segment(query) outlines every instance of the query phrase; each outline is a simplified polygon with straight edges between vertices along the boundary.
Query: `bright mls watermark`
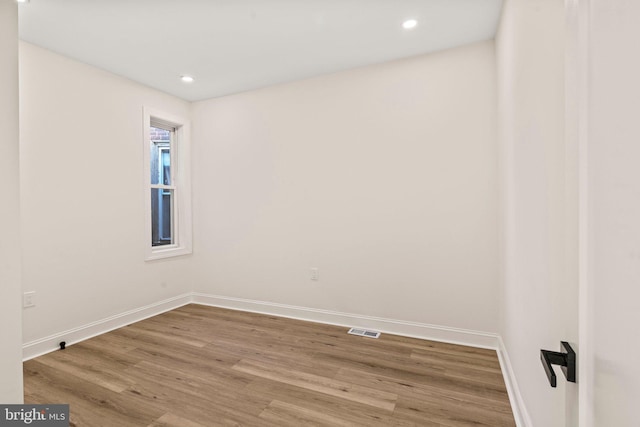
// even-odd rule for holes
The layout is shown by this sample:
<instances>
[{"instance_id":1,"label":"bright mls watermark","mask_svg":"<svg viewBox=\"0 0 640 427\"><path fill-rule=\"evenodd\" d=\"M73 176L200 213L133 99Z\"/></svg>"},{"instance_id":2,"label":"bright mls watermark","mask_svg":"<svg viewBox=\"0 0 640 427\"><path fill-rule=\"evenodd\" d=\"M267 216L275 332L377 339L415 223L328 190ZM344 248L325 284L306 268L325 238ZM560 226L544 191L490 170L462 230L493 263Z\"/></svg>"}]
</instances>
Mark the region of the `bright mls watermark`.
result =
<instances>
[{"instance_id":1,"label":"bright mls watermark","mask_svg":"<svg viewBox=\"0 0 640 427\"><path fill-rule=\"evenodd\" d=\"M11 426L26 426L49 427L69 427L69 404L36 405L24 404L25 405L14 404L6 405L0 404L0 427Z\"/></svg>"}]
</instances>

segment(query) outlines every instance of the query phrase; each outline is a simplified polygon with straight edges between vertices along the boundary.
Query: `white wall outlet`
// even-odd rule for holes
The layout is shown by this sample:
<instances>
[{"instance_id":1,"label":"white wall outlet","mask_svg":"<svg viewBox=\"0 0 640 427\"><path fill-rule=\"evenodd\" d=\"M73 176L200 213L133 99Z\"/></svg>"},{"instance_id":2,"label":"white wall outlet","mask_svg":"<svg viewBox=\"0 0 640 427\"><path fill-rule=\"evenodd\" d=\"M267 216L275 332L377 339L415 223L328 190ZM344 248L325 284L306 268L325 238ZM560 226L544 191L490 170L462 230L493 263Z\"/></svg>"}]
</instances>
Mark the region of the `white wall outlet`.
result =
<instances>
[{"instance_id":1,"label":"white wall outlet","mask_svg":"<svg viewBox=\"0 0 640 427\"><path fill-rule=\"evenodd\" d=\"M311 280L316 281L320 280L319 279L319 272L318 268L311 268L310 271L310 276Z\"/></svg>"},{"instance_id":2,"label":"white wall outlet","mask_svg":"<svg viewBox=\"0 0 640 427\"><path fill-rule=\"evenodd\" d=\"M35 291L32 291L28 292L24 292L23 297L23 306L24 308L31 307L35 306L35 297L36 293Z\"/></svg>"}]
</instances>

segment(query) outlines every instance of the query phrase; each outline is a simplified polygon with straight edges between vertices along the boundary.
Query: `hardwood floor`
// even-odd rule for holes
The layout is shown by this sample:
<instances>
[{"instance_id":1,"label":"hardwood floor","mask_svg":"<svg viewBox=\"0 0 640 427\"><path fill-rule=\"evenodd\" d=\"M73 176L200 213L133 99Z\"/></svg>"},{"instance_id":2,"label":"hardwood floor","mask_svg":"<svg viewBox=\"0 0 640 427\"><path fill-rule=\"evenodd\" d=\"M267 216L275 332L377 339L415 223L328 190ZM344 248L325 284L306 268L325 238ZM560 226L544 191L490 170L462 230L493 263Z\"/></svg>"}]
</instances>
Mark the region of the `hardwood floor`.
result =
<instances>
[{"instance_id":1,"label":"hardwood floor","mask_svg":"<svg viewBox=\"0 0 640 427\"><path fill-rule=\"evenodd\" d=\"M72 426L177 426L181 427L236 426L292 426L313 425L336 426L516 426L495 351L382 334L379 340L348 335L346 328L197 305L188 305L23 363L25 403L69 403Z\"/></svg>"}]
</instances>

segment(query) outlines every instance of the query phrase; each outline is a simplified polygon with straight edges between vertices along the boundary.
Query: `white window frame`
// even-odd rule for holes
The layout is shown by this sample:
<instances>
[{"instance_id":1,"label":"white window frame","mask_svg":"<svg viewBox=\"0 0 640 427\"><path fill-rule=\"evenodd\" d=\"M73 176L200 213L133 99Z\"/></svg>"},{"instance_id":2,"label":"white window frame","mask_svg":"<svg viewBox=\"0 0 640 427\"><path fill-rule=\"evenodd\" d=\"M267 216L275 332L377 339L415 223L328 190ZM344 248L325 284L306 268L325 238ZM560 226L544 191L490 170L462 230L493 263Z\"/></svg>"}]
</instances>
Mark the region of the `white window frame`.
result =
<instances>
[{"instance_id":1,"label":"white window frame","mask_svg":"<svg viewBox=\"0 0 640 427\"><path fill-rule=\"evenodd\" d=\"M147 261L185 255L192 253L192 224L191 201L191 164L190 123L187 119L150 108L143 107L143 121L144 133L143 142L145 221L144 241L145 259ZM174 209L172 213L174 243L170 245L152 246L152 218L151 189L159 187L151 184L150 126L154 126L164 128L173 128L172 136L170 144L171 168L171 187L174 191L173 197Z\"/></svg>"}]
</instances>

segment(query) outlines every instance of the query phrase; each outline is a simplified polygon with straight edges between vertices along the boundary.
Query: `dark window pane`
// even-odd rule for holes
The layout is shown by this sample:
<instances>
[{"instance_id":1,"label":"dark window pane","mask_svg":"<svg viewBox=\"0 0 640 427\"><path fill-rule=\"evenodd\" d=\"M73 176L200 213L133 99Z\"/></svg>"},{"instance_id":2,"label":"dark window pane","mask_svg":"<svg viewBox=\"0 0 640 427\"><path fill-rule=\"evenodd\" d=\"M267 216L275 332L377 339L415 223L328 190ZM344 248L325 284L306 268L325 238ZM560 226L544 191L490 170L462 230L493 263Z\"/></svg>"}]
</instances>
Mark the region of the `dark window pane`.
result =
<instances>
[{"instance_id":1,"label":"dark window pane","mask_svg":"<svg viewBox=\"0 0 640 427\"><path fill-rule=\"evenodd\" d=\"M158 246L167 245L175 243L174 238L173 210L174 198L173 190L159 189L151 189L151 202L152 224L152 246Z\"/></svg>"},{"instance_id":2,"label":"dark window pane","mask_svg":"<svg viewBox=\"0 0 640 427\"><path fill-rule=\"evenodd\" d=\"M166 130L152 127L150 129L150 160L151 184L171 185L171 171L170 173L171 163L170 146L171 132Z\"/></svg>"}]
</instances>

